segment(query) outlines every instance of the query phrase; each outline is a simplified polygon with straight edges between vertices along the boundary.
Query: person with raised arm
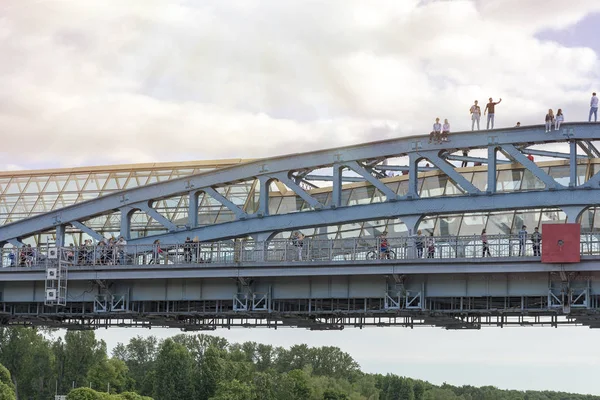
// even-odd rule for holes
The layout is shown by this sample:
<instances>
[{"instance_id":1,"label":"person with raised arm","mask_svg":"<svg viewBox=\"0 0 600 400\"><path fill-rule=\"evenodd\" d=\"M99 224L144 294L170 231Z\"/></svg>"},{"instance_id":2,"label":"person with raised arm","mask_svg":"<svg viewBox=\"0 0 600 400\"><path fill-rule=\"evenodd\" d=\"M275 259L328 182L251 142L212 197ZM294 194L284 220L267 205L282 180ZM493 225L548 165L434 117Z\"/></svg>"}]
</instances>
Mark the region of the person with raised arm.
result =
<instances>
[{"instance_id":1,"label":"person with raised arm","mask_svg":"<svg viewBox=\"0 0 600 400\"><path fill-rule=\"evenodd\" d=\"M490 123L491 121L491 126L492 130L494 128L495 110L495 106L500 103L501 103L502 99L500 98L498 102L493 102L493 98L490 97L488 102L484 111L484 116L487 112L488 116L487 121L487 127L486 129L490 130Z\"/></svg>"}]
</instances>

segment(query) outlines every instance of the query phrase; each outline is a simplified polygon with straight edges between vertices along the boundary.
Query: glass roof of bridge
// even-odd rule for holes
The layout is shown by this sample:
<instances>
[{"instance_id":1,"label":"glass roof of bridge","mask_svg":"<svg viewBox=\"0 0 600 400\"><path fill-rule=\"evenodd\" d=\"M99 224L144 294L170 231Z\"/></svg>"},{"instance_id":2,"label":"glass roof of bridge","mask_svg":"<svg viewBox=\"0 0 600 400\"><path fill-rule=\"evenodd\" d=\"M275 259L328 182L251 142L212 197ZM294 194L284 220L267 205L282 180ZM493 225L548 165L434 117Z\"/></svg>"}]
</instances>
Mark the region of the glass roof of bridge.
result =
<instances>
[{"instance_id":1,"label":"glass roof of bridge","mask_svg":"<svg viewBox=\"0 0 600 400\"><path fill-rule=\"evenodd\" d=\"M35 171L0 172L0 224L16 221L121 190L208 171L241 163L246 160L222 160L193 162L145 164ZM524 221L529 228L545 221L564 221L564 214L556 210L529 210L471 215L433 216L425 219L420 226L425 229L433 230L436 235L475 234L485 227L489 234L512 231ZM376 235L386 228L391 236L407 234L403 223L397 220L382 220L305 230L305 234L331 238ZM519 164L498 165L497 191L502 192L544 189L543 183ZM269 208L271 215L306 211L311 209L307 203L284 185L277 182L270 185ZM249 213L257 211L259 187L257 179L216 188L218 192ZM418 189L421 197L449 196L462 194L462 190L440 171L419 173ZM349 206L381 202L385 198L379 190L367 183L345 183L342 195L342 205ZM200 194L198 218L200 226L235 220L235 214L208 195ZM188 200L185 195L156 201L153 207L178 226L187 224ZM132 238L165 232L165 228L143 212L136 212L132 218ZM100 216L84 223L104 236L118 235L121 220L118 214ZM537 164L547 173L564 185L568 185L569 177L568 161L552 161ZM482 166L458 169L465 178L483 192L487 188L487 168ZM581 185L592 175L600 170L600 159L581 160L578 169L578 181ZM408 175L388 177L381 180L400 196L408 192ZM600 229L600 219L592 208L581 220L585 230ZM307 191L325 206L331 203L330 186ZM68 234L67 242L80 243L87 235L79 233L73 228ZM35 242L46 242L45 235L37 235Z\"/></svg>"}]
</instances>

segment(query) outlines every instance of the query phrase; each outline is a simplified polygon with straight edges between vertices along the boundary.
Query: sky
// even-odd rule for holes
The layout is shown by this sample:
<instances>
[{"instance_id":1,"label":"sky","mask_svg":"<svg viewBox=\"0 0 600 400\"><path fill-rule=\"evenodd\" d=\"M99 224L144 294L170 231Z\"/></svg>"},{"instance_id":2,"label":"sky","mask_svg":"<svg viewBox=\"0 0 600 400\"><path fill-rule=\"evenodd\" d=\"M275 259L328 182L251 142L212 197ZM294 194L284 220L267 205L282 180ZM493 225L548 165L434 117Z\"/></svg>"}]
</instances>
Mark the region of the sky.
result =
<instances>
[{"instance_id":1,"label":"sky","mask_svg":"<svg viewBox=\"0 0 600 400\"><path fill-rule=\"evenodd\" d=\"M230 0L226 1L108 0L1 0L0 9L0 170L8 170L159 161L265 157L430 132L435 117L448 118L454 132L470 128L469 108L474 100L503 99L496 111L496 127L542 123L547 110L562 108L567 122L587 119L591 92L600 90L599 43L600 2L593 0L481 0L477 1L359 0ZM484 329L476 332L449 332L439 329L372 329L326 332L246 330L216 331L232 341L251 340L282 345L306 342L311 345L337 345L352 355L367 372L396 373L441 383L487 385L518 389L548 389L600 394L596 370L600 367L599 332L583 328L557 328ZM116 329L98 332L111 346L141 331ZM178 331L154 330L140 332L165 337Z\"/></svg>"}]
</instances>

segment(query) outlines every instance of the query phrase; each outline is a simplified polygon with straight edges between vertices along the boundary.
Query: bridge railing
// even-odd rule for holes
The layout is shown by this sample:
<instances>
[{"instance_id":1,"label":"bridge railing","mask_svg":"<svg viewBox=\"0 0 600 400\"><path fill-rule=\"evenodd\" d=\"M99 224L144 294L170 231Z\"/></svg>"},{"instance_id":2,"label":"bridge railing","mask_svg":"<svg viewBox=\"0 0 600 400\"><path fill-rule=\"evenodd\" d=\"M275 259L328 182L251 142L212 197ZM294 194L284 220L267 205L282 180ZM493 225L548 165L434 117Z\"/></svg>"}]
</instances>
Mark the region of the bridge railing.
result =
<instances>
[{"instance_id":1,"label":"bridge railing","mask_svg":"<svg viewBox=\"0 0 600 400\"><path fill-rule=\"evenodd\" d=\"M486 257L504 258L525 257L539 257L542 251L543 241L538 244L533 241L530 234L524 239L516 235L489 235L487 246L490 252L485 251L480 235L471 236L430 236L389 238L385 240L378 238L357 238L322 240L306 238L301 241L287 240L274 240L266 242L258 242L245 240L198 243L149 245L81 246L64 247L59 250L60 257L74 265L91 266L99 265L210 264L276 263L302 261L329 262L350 262L433 259L449 261L455 259L472 259ZM43 268L48 260L50 247L22 247L0 250L1 266L5 268L16 267ZM582 255L600 255L600 234L582 234L580 249Z\"/></svg>"}]
</instances>

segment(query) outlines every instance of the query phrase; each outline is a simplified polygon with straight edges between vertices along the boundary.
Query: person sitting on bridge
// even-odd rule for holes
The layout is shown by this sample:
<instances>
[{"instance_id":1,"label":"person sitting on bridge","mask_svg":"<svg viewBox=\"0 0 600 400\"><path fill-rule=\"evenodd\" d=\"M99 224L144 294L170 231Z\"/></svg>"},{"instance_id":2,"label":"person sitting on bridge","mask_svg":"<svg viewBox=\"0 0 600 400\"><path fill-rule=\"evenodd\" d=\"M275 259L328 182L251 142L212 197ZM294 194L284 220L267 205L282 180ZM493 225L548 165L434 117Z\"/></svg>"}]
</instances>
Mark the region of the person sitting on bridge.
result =
<instances>
[{"instance_id":1,"label":"person sitting on bridge","mask_svg":"<svg viewBox=\"0 0 600 400\"><path fill-rule=\"evenodd\" d=\"M428 258L434 258L435 254L435 243L434 234L432 231L427 239L427 244L426 242L428 254L427 257Z\"/></svg>"},{"instance_id":2,"label":"person sitting on bridge","mask_svg":"<svg viewBox=\"0 0 600 400\"><path fill-rule=\"evenodd\" d=\"M555 130L557 131L559 130L561 125L564 120L564 116L562 110L563 109L558 109L555 120Z\"/></svg>"},{"instance_id":3,"label":"person sitting on bridge","mask_svg":"<svg viewBox=\"0 0 600 400\"><path fill-rule=\"evenodd\" d=\"M519 122L517 122L515 126L515 128L520 128L521 127L521 123Z\"/></svg>"},{"instance_id":4,"label":"person sitting on bridge","mask_svg":"<svg viewBox=\"0 0 600 400\"><path fill-rule=\"evenodd\" d=\"M524 256L526 251L527 230L525 225L524 224L518 234L519 242L519 256Z\"/></svg>"},{"instance_id":5,"label":"person sitting on bridge","mask_svg":"<svg viewBox=\"0 0 600 400\"><path fill-rule=\"evenodd\" d=\"M389 243L387 237L387 231L385 231L380 235L379 240L380 258L383 259L390 259L390 254Z\"/></svg>"},{"instance_id":6,"label":"person sitting on bridge","mask_svg":"<svg viewBox=\"0 0 600 400\"><path fill-rule=\"evenodd\" d=\"M441 141L443 142L447 142L449 141L448 137L450 132L450 125L447 118L446 120L445 118L444 123L442 128Z\"/></svg>"},{"instance_id":7,"label":"person sitting on bridge","mask_svg":"<svg viewBox=\"0 0 600 400\"><path fill-rule=\"evenodd\" d=\"M533 249L534 256L539 256L541 255L540 251L540 247L542 239L542 236L540 232L538 227L534 227L534 232L531 236L532 245Z\"/></svg>"},{"instance_id":8,"label":"person sitting on bridge","mask_svg":"<svg viewBox=\"0 0 600 400\"><path fill-rule=\"evenodd\" d=\"M545 132L547 133L551 131L552 126L554 122L554 114L552 109L549 109L548 112L545 117L545 125L546 129Z\"/></svg>"},{"instance_id":9,"label":"person sitting on bridge","mask_svg":"<svg viewBox=\"0 0 600 400\"><path fill-rule=\"evenodd\" d=\"M442 126L439 121L441 120L437 117L433 126L433 130L430 134L429 143L432 143L432 141L435 143L441 143L441 136Z\"/></svg>"}]
</instances>

